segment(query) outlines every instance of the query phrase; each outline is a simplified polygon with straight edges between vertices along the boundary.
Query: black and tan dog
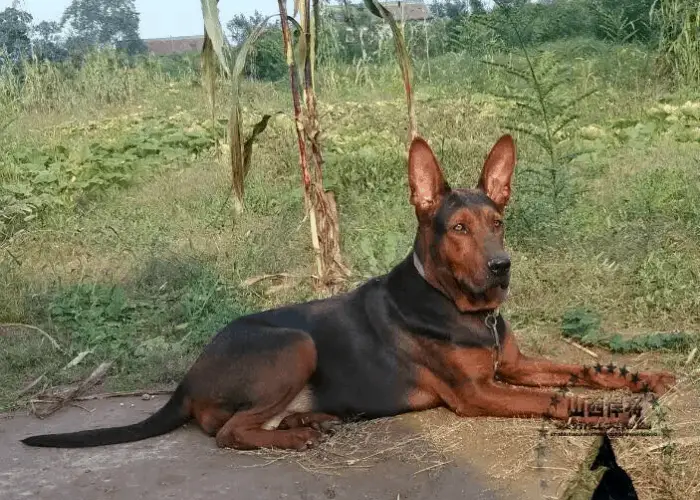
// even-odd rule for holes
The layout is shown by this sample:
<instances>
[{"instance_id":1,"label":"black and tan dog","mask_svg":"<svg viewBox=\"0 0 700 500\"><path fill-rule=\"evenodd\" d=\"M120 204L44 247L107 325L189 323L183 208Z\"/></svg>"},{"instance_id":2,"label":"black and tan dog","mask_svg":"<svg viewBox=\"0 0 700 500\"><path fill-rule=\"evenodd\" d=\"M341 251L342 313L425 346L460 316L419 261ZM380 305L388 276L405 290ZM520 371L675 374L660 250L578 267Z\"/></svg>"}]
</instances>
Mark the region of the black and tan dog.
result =
<instances>
[{"instance_id":1,"label":"black and tan dog","mask_svg":"<svg viewBox=\"0 0 700 500\"><path fill-rule=\"evenodd\" d=\"M136 441L170 432L194 418L205 432L215 437L218 446L245 449L272 447L302 450L317 443L329 425L351 418L376 418L445 405L460 416L535 417L566 419L585 403L580 398L560 397L557 392L538 390L533 387L575 385L607 389L628 388L635 392L650 390L662 394L676 381L668 372L630 374L625 368L560 364L521 355L507 322L497 312L507 295L511 262L504 248L503 214L511 194L511 181L517 157L512 137L504 136L495 144L487 158L476 189L450 189L427 142L417 137L411 144L408 164L411 199L419 222L413 252L386 275L371 280L349 293L328 299L289 306L239 318L222 329L199 357L166 405L146 420L127 426L24 438L26 445L52 447L85 447Z\"/></svg>"}]
</instances>

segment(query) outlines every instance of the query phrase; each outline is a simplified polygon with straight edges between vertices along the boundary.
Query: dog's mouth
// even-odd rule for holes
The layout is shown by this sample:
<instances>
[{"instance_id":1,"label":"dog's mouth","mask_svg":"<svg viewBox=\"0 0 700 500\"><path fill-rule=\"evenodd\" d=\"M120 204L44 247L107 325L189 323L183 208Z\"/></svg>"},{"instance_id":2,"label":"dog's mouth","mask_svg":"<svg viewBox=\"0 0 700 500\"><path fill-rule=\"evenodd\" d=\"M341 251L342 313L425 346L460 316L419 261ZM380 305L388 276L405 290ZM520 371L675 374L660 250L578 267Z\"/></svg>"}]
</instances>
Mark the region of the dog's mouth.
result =
<instances>
[{"instance_id":1,"label":"dog's mouth","mask_svg":"<svg viewBox=\"0 0 700 500\"><path fill-rule=\"evenodd\" d=\"M496 280L496 286L503 290L507 290L509 288L510 280L510 274Z\"/></svg>"},{"instance_id":2,"label":"dog's mouth","mask_svg":"<svg viewBox=\"0 0 700 500\"><path fill-rule=\"evenodd\" d=\"M487 295L489 291L495 290L506 291L508 290L510 282L510 275L506 275L501 277L495 277L488 280L484 285L476 286L463 279L458 279L457 282L460 290L468 296L478 297Z\"/></svg>"}]
</instances>

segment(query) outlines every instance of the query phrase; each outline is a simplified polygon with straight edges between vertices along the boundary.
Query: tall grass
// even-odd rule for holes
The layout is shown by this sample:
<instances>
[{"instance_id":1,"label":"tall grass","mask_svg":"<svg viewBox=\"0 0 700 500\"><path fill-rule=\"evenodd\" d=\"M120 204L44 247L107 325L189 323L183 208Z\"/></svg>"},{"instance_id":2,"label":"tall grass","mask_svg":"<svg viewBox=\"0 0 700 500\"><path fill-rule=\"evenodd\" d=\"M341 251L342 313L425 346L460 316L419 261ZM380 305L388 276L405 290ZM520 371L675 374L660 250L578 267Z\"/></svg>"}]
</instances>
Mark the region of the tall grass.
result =
<instances>
[{"instance_id":1,"label":"tall grass","mask_svg":"<svg viewBox=\"0 0 700 500\"><path fill-rule=\"evenodd\" d=\"M664 69L668 70L679 80L688 84L700 84L700 3L696 0L658 0L656 12L661 21L659 47L661 52Z\"/></svg>"},{"instance_id":2,"label":"tall grass","mask_svg":"<svg viewBox=\"0 0 700 500\"><path fill-rule=\"evenodd\" d=\"M183 60L175 71L173 61L165 58L147 57L132 60L115 51L99 50L88 54L80 63L67 62L55 63L48 61L24 60L16 64L0 54L0 109L6 114L12 110L28 112L67 111L86 105L107 105L127 102L149 90L154 91L182 78L194 79L196 75L190 64Z\"/></svg>"}]
</instances>

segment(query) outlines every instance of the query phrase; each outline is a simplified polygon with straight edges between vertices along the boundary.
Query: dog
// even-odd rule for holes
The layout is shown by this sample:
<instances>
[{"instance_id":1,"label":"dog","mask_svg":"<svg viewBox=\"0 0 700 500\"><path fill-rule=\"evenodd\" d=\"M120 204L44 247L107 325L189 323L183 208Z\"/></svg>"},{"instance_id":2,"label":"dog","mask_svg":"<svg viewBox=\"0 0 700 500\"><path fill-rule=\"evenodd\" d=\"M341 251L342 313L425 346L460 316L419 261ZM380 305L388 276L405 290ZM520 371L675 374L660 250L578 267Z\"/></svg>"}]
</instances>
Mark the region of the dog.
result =
<instances>
[{"instance_id":1,"label":"dog","mask_svg":"<svg viewBox=\"0 0 700 500\"><path fill-rule=\"evenodd\" d=\"M333 426L351 419L370 419L445 406L460 416L524 417L566 420L587 404L583 399L540 389L567 385L664 393L676 382L673 374L664 372L631 373L625 368L563 364L521 354L510 326L498 311L509 291L511 260L504 246L504 212L511 196L511 184L516 163L516 147L511 135L502 136L486 157L476 189L451 189L428 142L418 136L410 142L408 164L409 195L419 224L412 252L385 276L372 279L350 292L326 299L286 306L238 318L220 330L202 352L163 408L141 422L120 427L27 437L22 442L29 446L70 448L131 442L169 433L192 419L222 447L245 450L268 447L303 450L316 445ZM578 416L572 419L583 424L600 422L602 417Z\"/></svg>"}]
</instances>

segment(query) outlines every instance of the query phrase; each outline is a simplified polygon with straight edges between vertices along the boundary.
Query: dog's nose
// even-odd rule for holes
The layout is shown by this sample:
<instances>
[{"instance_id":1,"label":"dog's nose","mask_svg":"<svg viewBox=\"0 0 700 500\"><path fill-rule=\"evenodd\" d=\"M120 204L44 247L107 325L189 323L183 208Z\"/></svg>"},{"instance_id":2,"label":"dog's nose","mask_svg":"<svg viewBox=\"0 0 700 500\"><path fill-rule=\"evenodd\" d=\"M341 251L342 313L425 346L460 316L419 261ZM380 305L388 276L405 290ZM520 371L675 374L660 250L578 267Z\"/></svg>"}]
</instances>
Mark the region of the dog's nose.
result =
<instances>
[{"instance_id":1,"label":"dog's nose","mask_svg":"<svg viewBox=\"0 0 700 500\"><path fill-rule=\"evenodd\" d=\"M490 270L494 275L499 276L503 276L507 274L510 269L511 263L510 259L506 257L507 258L499 258L493 259L488 262L488 266Z\"/></svg>"}]
</instances>

